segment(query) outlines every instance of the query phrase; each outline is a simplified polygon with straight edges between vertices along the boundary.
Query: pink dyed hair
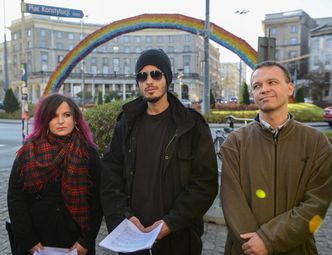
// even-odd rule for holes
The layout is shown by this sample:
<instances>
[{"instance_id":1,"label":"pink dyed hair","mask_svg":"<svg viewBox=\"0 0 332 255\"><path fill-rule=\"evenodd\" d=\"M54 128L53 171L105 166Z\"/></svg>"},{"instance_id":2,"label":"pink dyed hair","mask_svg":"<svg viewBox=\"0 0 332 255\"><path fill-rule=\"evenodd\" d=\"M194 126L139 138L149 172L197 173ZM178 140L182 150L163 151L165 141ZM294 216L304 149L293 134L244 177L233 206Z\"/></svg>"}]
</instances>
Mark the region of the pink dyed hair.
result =
<instances>
[{"instance_id":1,"label":"pink dyed hair","mask_svg":"<svg viewBox=\"0 0 332 255\"><path fill-rule=\"evenodd\" d=\"M53 94L41 99L35 109L33 125L33 129L30 135L26 139L33 138L37 140L46 136L49 127L49 123L55 115L58 107L64 102L68 104L73 114L74 119L76 127L78 128L84 139L88 144L94 147L97 147L93 139L92 133L86 120L85 120L81 111L75 102L70 98L66 96L59 94Z\"/></svg>"}]
</instances>

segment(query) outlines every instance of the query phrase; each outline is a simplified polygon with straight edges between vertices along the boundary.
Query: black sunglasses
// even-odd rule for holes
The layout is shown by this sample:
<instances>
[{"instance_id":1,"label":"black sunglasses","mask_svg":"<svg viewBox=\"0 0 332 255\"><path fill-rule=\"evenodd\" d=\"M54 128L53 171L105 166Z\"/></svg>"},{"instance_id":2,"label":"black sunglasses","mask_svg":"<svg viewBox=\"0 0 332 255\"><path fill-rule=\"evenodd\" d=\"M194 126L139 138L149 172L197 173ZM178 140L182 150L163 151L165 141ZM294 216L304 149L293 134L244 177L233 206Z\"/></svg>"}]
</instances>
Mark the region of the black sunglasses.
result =
<instances>
[{"instance_id":1,"label":"black sunglasses","mask_svg":"<svg viewBox=\"0 0 332 255\"><path fill-rule=\"evenodd\" d=\"M153 80L157 81L161 80L163 74L162 72L158 70L153 70L155 71L145 72L140 72L136 74L136 81L139 82L143 82L147 80L149 74Z\"/></svg>"}]
</instances>

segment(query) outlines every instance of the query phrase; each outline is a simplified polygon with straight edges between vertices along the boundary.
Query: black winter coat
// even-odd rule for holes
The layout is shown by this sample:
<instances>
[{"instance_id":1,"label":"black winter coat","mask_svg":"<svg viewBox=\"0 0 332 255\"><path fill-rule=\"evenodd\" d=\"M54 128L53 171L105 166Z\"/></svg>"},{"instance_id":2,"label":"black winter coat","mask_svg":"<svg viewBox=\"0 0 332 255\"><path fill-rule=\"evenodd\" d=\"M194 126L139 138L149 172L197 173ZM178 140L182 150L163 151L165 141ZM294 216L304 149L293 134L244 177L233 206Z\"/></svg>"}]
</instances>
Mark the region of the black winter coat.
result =
<instances>
[{"instance_id":1,"label":"black winter coat","mask_svg":"<svg viewBox=\"0 0 332 255\"><path fill-rule=\"evenodd\" d=\"M26 192L22 190L22 182L19 176L17 158L15 161L10 175L7 199L8 205L8 209L15 241L18 244L19 254L31 254L27 252L40 241L45 246L69 248L77 241L85 248L87 248L89 255L95 254L95 240L99 230L102 218L102 211L100 203L99 194L101 163L98 153L94 148L89 148L90 159L89 162L89 170L93 186L91 194L91 227L90 231L82 231L79 225L73 219L65 205L61 193L61 182L51 182L42 190L36 193Z\"/></svg>"},{"instance_id":2,"label":"black winter coat","mask_svg":"<svg viewBox=\"0 0 332 255\"><path fill-rule=\"evenodd\" d=\"M203 233L203 223L202 218L211 205L217 193L218 186L217 175L217 164L210 129L201 115L194 110L185 108L170 92L167 97L171 108L171 122L174 126L175 133L170 135L170 141L166 147L162 163L163 169L161 169L163 175L162 182L164 216L162 218L171 230L171 235L166 238L170 240L169 254L201 254L202 244L200 237ZM147 104L141 97L124 105L123 112L119 115L117 124L111 142L103 160L103 168L101 182L101 201L109 233L125 218L133 216L130 205L132 185L135 172L136 138L140 116L146 111ZM154 252L152 254L163 254Z\"/></svg>"}]
</instances>

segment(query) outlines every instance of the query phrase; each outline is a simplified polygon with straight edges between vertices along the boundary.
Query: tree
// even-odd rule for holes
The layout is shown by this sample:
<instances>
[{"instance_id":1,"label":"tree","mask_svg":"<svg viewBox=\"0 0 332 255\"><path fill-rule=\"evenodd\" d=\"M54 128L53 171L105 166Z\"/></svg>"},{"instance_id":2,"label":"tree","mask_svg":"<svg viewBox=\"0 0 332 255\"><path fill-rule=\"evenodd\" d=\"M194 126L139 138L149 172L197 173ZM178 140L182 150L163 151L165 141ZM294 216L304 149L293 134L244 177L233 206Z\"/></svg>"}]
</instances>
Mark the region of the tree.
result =
<instances>
[{"instance_id":1,"label":"tree","mask_svg":"<svg viewBox=\"0 0 332 255\"><path fill-rule=\"evenodd\" d=\"M4 110L7 112L11 113L17 111L19 109L20 105L12 90L13 89L8 89L6 92L4 100Z\"/></svg>"},{"instance_id":2,"label":"tree","mask_svg":"<svg viewBox=\"0 0 332 255\"><path fill-rule=\"evenodd\" d=\"M99 91L97 97L96 104L98 105L102 105L103 104L103 100L102 93L103 92Z\"/></svg>"},{"instance_id":3,"label":"tree","mask_svg":"<svg viewBox=\"0 0 332 255\"><path fill-rule=\"evenodd\" d=\"M249 93L248 86L246 82L243 82L243 85L241 87L240 96L239 100L240 104L249 105L250 103L250 98Z\"/></svg>"},{"instance_id":4,"label":"tree","mask_svg":"<svg viewBox=\"0 0 332 255\"><path fill-rule=\"evenodd\" d=\"M215 98L213 94L211 88L210 91L210 108L213 109L215 108Z\"/></svg>"},{"instance_id":5,"label":"tree","mask_svg":"<svg viewBox=\"0 0 332 255\"><path fill-rule=\"evenodd\" d=\"M297 89L295 99L297 103L304 102L304 95L302 86Z\"/></svg>"},{"instance_id":6,"label":"tree","mask_svg":"<svg viewBox=\"0 0 332 255\"><path fill-rule=\"evenodd\" d=\"M104 102L105 104L111 102L111 99L109 95L105 95L104 98Z\"/></svg>"}]
</instances>

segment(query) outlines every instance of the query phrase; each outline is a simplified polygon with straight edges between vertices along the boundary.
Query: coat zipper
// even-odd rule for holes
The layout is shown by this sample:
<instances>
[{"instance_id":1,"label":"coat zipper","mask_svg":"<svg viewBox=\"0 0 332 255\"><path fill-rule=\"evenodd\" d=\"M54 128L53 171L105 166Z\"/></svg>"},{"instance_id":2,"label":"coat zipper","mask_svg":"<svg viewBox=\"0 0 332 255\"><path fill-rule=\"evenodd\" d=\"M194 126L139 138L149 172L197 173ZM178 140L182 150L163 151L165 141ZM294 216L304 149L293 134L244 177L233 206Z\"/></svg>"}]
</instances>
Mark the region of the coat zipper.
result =
<instances>
[{"instance_id":1,"label":"coat zipper","mask_svg":"<svg viewBox=\"0 0 332 255\"><path fill-rule=\"evenodd\" d=\"M276 217L277 212L277 153L278 137L278 133L276 137L275 135L273 139L274 140L275 154L274 171L274 217Z\"/></svg>"}]
</instances>

